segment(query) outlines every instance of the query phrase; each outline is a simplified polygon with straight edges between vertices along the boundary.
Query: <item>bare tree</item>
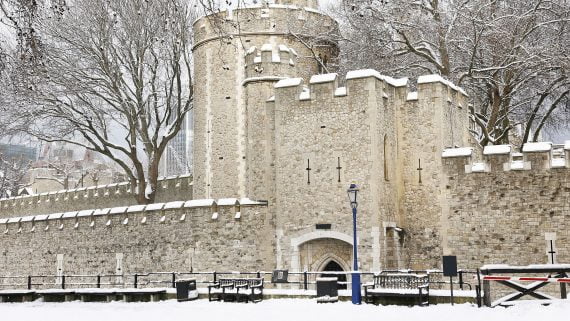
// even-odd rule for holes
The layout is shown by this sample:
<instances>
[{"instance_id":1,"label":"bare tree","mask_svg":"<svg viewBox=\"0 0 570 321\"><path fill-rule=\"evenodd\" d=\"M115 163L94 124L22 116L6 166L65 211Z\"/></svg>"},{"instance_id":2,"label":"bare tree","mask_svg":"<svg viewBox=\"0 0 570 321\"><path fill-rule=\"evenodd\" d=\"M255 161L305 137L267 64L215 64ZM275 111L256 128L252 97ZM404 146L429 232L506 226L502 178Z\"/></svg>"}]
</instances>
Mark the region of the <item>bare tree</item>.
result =
<instances>
[{"instance_id":1,"label":"bare tree","mask_svg":"<svg viewBox=\"0 0 570 321\"><path fill-rule=\"evenodd\" d=\"M486 0L421 0L415 1L391 0L371 0L365 1L345 0L337 13L345 32L346 62L353 67L373 66L388 73L414 75L433 73L443 75L467 89L475 106L472 110L472 119L480 128L474 132L482 145L507 142L510 130L517 125L521 125L525 131L523 142L537 139L543 127L557 115L556 110L568 102L568 44L567 30L570 19L569 1L559 0L506 1Z\"/></svg>"},{"instance_id":2,"label":"bare tree","mask_svg":"<svg viewBox=\"0 0 570 321\"><path fill-rule=\"evenodd\" d=\"M157 0L153 1L137 0L77 0L59 14L42 17L39 27L45 49L42 65L19 91L22 97L28 98L25 115L35 121L26 132L46 142L65 142L81 146L105 155L124 170L136 194L137 201L142 204L154 202L160 160L169 142L180 129L185 116L192 107L193 93L191 71L191 32L195 9L182 0Z\"/></svg>"},{"instance_id":3,"label":"bare tree","mask_svg":"<svg viewBox=\"0 0 570 321\"><path fill-rule=\"evenodd\" d=\"M19 190L25 186L24 179L32 161L30 161L23 157L6 157L0 154L0 197L9 197L18 195Z\"/></svg>"}]
</instances>

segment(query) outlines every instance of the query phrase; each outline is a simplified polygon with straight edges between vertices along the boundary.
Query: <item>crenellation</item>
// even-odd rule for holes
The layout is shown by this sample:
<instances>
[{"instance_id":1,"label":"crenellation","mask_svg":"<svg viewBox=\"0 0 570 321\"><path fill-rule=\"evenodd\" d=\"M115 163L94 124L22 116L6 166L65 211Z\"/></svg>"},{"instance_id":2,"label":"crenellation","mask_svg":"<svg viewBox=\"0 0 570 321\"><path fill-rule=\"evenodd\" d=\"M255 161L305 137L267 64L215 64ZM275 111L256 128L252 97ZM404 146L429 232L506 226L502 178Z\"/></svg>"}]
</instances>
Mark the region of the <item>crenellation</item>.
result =
<instances>
[{"instance_id":1,"label":"crenellation","mask_svg":"<svg viewBox=\"0 0 570 321\"><path fill-rule=\"evenodd\" d=\"M250 47L246 52L245 57L245 79L244 84L254 81L267 80L266 77L279 77L284 78L292 76L295 74L297 59L298 59L297 52L283 44L276 46L269 44L265 44L259 49L255 46Z\"/></svg>"},{"instance_id":2,"label":"crenellation","mask_svg":"<svg viewBox=\"0 0 570 321\"><path fill-rule=\"evenodd\" d=\"M65 212L72 210L83 210L95 205L103 203L108 204L108 206L123 206L134 202L134 195L129 183L125 182L100 186L86 187L74 189L57 191L25 196L19 196L11 198L0 199L0 217L6 217L24 214L46 214L49 210ZM157 190L156 201L173 201L179 199L187 199L192 197L192 190L193 184L190 175L184 175L176 177L161 178L157 186L165 186Z\"/></svg>"},{"instance_id":3,"label":"crenellation","mask_svg":"<svg viewBox=\"0 0 570 321\"><path fill-rule=\"evenodd\" d=\"M485 146L483 153L483 159L481 163L476 160L465 162L465 173L487 172L532 171L538 172L555 169L569 169L570 153L568 149L564 149L564 153L563 158L554 158L553 155L552 143L546 142L541 143L528 143L523 146L523 153L514 152L512 145L507 145ZM451 158L459 158L463 157L471 159L472 156L465 153L461 153L461 148L446 149L442 155L444 159ZM459 166L453 161L444 161L449 173L456 171L461 171ZM463 161L458 162L463 164Z\"/></svg>"},{"instance_id":4,"label":"crenellation","mask_svg":"<svg viewBox=\"0 0 570 321\"><path fill-rule=\"evenodd\" d=\"M483 158L487 166L487 171L503 171L508 170L510 165L512 161L512 145L496 145L494 146L485 146L483 153Z\"/></svg>"}]
</instances>

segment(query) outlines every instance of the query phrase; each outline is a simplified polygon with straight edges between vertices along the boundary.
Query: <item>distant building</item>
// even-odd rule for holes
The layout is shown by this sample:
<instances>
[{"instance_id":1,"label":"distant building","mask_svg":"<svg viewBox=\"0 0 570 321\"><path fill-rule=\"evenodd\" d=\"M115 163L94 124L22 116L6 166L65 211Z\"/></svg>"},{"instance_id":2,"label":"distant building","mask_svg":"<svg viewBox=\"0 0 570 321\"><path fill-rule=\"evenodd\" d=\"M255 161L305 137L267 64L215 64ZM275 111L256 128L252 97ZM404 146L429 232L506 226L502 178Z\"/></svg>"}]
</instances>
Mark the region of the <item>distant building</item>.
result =
<instances>
[{"instance_id":1,"label":"distant building","mask_svg":"<svg viewBox=\"0 0 570 321\"><path fill-rule=\"evenodd\" d=\"M37 148L28 146L12 144L0 144L0 153L4 158L11 159L20 157L26 160L33 161L37 160Z\"/></svg>"}]
</instances>

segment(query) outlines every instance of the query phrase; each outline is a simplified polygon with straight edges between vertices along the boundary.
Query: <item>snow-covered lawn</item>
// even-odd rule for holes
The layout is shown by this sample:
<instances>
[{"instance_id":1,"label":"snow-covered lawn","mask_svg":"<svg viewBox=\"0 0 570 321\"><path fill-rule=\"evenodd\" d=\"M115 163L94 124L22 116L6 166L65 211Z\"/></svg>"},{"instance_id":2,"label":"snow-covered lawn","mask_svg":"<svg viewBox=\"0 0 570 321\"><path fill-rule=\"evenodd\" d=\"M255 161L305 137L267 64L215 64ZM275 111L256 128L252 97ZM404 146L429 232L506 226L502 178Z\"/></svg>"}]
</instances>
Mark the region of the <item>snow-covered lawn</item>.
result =
<instances>
[{"instance_id":1,"label":"snow-covered lawn","mask_svg":"<svg viewBox=\"0 0 570 321\"><path fill-rule=\"evenodd\" d=\"M296 299L277 299L267 300L257 304L210 302L203 300L179 303L174 300L152 303L125 303L121 302L103 303L83 303L79 302L55 303L32 302L28 303L0 303L0 320L5 321L25 320L30 321L91 321L125 321L129 320L144 321L206 320L249 321L292 321L315 320L321 321L338 320L346 321L361 320L394 320L411 321L418 320L467 321L471 320L484 321L522 321L526 320L543 321L570 320L570 300L566 302L556 302L549 306L526 304L508 308L480 308L467 304L451 306L447 305L434 305L427 307L376 306L364 304L356 307L349 302L341 302L333 304L317 304L314 300Z\"/></svg>"}]
</instances>

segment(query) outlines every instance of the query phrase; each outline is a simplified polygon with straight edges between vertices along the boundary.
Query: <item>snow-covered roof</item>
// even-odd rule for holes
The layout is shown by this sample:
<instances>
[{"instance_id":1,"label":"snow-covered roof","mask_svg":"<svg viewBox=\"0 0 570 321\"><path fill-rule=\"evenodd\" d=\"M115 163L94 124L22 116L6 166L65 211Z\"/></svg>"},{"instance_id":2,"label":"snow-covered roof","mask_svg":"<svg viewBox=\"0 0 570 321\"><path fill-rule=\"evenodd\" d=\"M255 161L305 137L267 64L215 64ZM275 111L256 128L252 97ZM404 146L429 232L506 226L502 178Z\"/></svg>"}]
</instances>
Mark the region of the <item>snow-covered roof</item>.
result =
<instances>
[{"instance_id":1,"label":"snow-covered roof","mask_svg":"<svg viewBox=\"0 0 570 321\"><path fill-rule=\"evenodd\" d=\"M181 208L184 204L186 202L182 201L173 201L175 202L170 202L166 203L163 209L176 209Z\"/></svg>"},{"instance_id":2,"label":"snow-covered roof","mask_svg":"<svg viewBox=\"0 0 570 321\"><path fill-rule=\"evenodd\" d=\"M409 92L407 96L407 101L414 101L418 100L418 93L416 92Z\"/></svg>"},{"instance_id":3,"label":"snow-covered roof","mask_svg":"<svg viewBox=\"0 0 570 321\"><path fill-rule=\"evenodd\" d=\"M473 151L473 148L469 147L464 147L466 148L453 148L445 149L442 154L443 159L444 158L448 158L459 157L471 156Z\"/></svg>"},{"instance_id":4,"label":"snow-covered roof","mask_svg":"<svg viewBox=\"0 0 570 321\"><path fill-rule=\"evenodd\" d=\"M313 75L310 80L310 84L315 84L324 83L333 82L337 79L338 75L335 73L328 73L330 74L325 74Z\"/></svg>"},{"instance_id":5,"label":"snow-covered roof","mask_svg":"<svg viewBox=\"0 0 570 321\"><path fill-rule=\"evenodd\" d=\"M485 155L499 155L510 154L512 149L512 145L488 145L490 146L485 146L483 153Z\"/></svg>"},{"instance_id":6,"label":"snow-covered roof","mask_svg":"<svg viewBox=\"0 0 570 321\"><path fill-rule=\"evenodd\" d=\"M546 152L551 150L552 148L552 143L550 142L538 142L536 143L525 143L523 146L523 152Z\"/></svg>"},{"instance_id":7,"label":"snow-covered roof","mask_svg":"<svg viewBox=\"0 0 570 321\"><path fill-rule=\"evenodd\" d=\"M290 52L289 48L287 46L283 45L279 45L279 47L278 45L279 51Z\"/></svg>"},{"instance_id":8,"label":"snow-covered roof","mask_svg":"<svg viewBox=\"0 0 570 321\"><path fill-rule=\"evenodd\" d=\"M275 96L271 96L268 100L267 98L267 102L275 102Z\"/></svg>"},{"instance_id":9,"label":"snow-covered roof","mask_svg":"<svg viewBox=\"0 0 570 321\"><path fill-rule=\"evenodd\" d=\"M199 200L192 200L185 202L184 206L185 208L194 207L204 207L211 206L215 204L215 200L213 199L201 199Z\"/></svg>"},{"instance_id":10,"label":"snow-covered roof","mask_svg":"<svg viewBox=\"0 0 570 321\"><path fill-rule=\"evenodd\" d=\"M282 88L293 87L301 85L303 80L302 78L288 78L286 79L280 80L280 81L276 83L274 87L277 88Z\"/></svg>"},{"instance_id":11,"label":"snow-covered roof","mask_svg":"<svg viewBox=\"0 0 570 321\"><path fill-rule=\"evenodd\" d=\"M419 77L417 82L418 84L431 83L439 82L444 84L457 91L462 93L463 95L468 96L466 92L460 87L445 79L439 75L427 75L421 76Z\"/></svg>"},{"instance_id":12,"label":"snow-covered roof","mask_svg":"<svg viewBox=\"0 0 570 321\"><path fill-rule=\"evenodd\" d=\"M408 78L395 79L391 77L382 75L377 71L373 69L366 69L362 70L357 70L348 72L346 76L346 80L363 78L370 77L374 77L378 79L382 80L386 82L394 87L401 87L406 86L408 82Z\"/></svg>"}]
</instances>

